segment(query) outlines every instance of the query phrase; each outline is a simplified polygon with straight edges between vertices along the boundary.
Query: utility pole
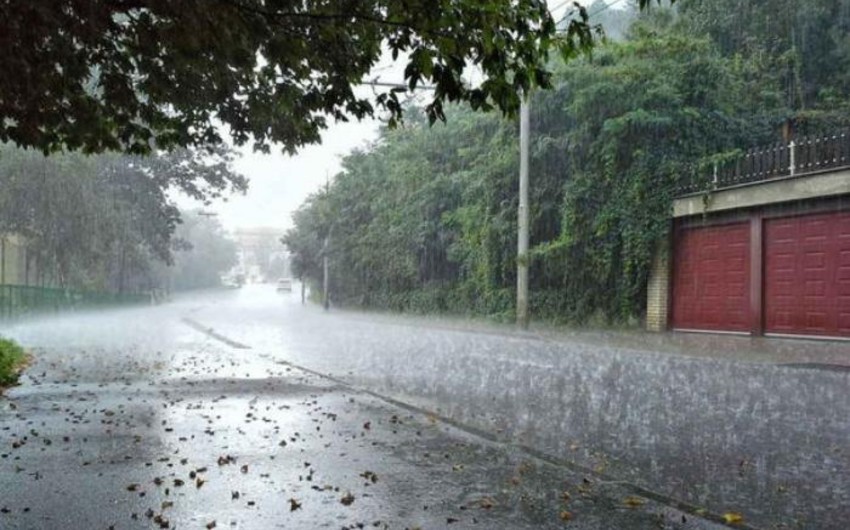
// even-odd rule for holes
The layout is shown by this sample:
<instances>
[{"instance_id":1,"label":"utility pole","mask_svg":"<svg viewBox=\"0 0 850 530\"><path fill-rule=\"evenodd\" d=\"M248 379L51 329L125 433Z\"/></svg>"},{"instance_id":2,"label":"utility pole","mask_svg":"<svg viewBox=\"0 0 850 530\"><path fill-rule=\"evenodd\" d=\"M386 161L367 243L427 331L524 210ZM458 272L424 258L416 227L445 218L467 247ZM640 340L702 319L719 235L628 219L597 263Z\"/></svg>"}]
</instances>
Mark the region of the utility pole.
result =
<instances>
[{"instance_id":1,"label":"utility pole","mask_svg":"<svg viewBox=\"0 0 850 530\"><path fill-rule=\"evenodd\" d=\"M530 126L529 98L527 93L523 93L521 97L520 118L520 164L519 187L518 222L517 277L517 297L516 301L517 323L522 329L527 329L529 324L529 311L528 307L529 295L529 258L528 254L529 242L529 213L528 209L529 197L529 148Z\"/></svg>"},{"instance_id":2,"label":"utility pole","mask_svg":"<svg viewBox=\"0 0 850 530\"><path fill-rule=\"evenodd\" d=\"M324 241L323 262L323 306L326 311L329 309L329 261L328 256L329 236L326 236Z\"/></svg>"}]
</instances>

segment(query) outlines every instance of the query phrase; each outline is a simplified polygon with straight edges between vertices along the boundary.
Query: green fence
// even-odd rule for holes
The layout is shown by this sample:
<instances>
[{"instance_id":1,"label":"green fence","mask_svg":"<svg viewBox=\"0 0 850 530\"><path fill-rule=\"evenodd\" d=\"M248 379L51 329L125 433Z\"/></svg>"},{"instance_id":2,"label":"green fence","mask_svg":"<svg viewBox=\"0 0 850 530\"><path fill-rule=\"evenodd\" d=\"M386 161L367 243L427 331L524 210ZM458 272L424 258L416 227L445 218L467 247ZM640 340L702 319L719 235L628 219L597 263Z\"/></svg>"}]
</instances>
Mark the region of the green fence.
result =
<instances>
[{"instance_id":1,"label":"green fence","mask_svg":"<svg viewBox=\"0 0 850 530\"><path fill-rule=\"evenodd\" d=\"M150 303L151 298L149 294L124 294L82 291L68 289L10 285L0 285L0 319L42 313L55 312L76 309Z\"/></svg>"}]
</instances>

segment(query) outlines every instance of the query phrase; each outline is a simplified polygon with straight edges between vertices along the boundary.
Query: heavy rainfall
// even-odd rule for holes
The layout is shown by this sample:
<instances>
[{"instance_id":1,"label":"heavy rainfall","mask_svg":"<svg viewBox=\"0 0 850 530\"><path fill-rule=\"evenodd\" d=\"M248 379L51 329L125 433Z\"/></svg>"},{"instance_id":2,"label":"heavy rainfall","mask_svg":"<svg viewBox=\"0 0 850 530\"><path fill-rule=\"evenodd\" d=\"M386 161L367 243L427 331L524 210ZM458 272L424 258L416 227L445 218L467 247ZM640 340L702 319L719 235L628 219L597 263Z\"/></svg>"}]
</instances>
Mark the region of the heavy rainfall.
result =
<instances>
[{"instance_id":1,"label":"heavy rainfall","mask_svg":"<svg viewBox=\"0 0 850 530\"><path fill-rule=\"evenodd\" d=\"M850 54L850 0L362 0L74 0L0 3L0 529L246 528L415 529L850 529Z\"/></svg>"}]
</instances>

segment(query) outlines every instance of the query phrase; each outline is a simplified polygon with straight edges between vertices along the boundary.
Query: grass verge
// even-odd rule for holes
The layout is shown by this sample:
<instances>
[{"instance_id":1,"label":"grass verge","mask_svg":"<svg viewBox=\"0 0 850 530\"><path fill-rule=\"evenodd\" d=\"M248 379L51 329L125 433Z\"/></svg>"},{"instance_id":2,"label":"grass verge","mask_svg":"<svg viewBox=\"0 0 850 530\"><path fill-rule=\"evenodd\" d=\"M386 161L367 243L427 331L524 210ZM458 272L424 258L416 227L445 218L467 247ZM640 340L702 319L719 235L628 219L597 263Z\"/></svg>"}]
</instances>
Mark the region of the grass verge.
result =
<instances>
[{"instance_id":1,"label":"grass verge","mask_svg":"<svg viewBox=\"0 0 850 530\"><path fill-rule=\"evenodd\" d=\"M23 348L12 340L0 338L0 391L7 387L12 386L16 384L20 373L27 363L27 355Z\"/></svg>"}]
</instances>

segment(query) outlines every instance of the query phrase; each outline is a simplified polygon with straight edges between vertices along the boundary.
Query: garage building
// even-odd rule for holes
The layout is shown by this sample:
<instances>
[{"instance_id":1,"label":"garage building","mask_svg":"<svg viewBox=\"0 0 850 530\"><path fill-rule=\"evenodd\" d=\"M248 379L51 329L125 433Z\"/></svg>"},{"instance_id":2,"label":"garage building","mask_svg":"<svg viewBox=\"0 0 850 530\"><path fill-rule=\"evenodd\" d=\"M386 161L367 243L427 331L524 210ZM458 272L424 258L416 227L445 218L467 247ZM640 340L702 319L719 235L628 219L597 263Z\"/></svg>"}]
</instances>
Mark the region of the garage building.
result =
<instances>
[{"instance_id":1,"label":"garage building","mask_svg":"<svg viewBox=\"0 0 850 530\"><path fill-rule=\"evenodd\" d=\"M797 144L750 151L742 163L713 178L714 192L690 192L674 201L670 237L658 250L648 288L647 327L652 330L700 331L778 336L850 338L850 163L850 135L840 134L825 138L805 139Z\"/></svg>"}]
</instances>

